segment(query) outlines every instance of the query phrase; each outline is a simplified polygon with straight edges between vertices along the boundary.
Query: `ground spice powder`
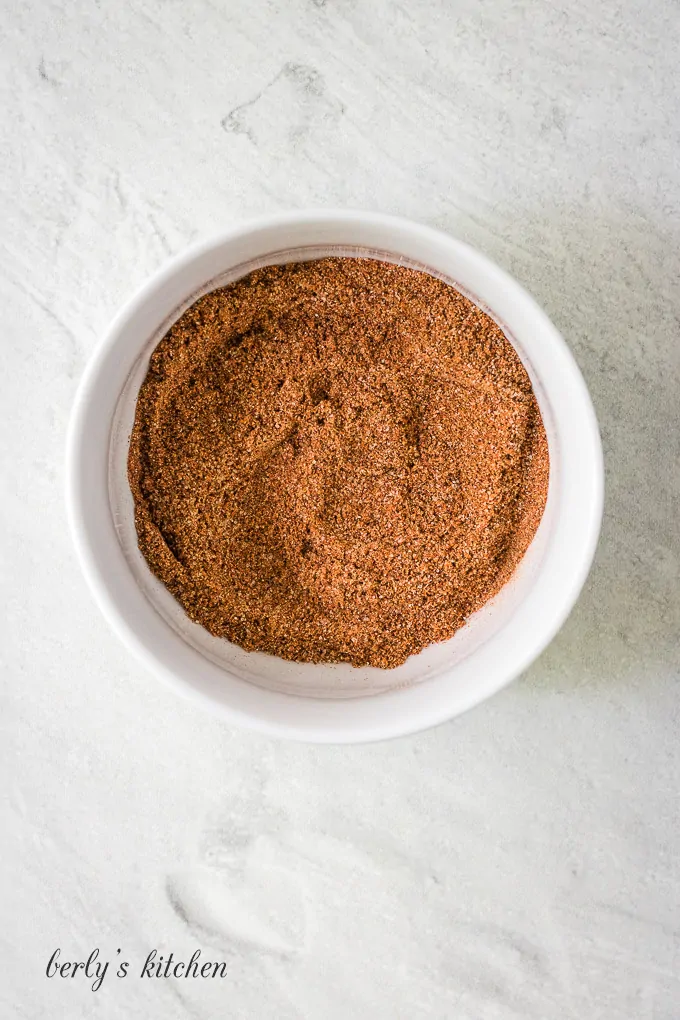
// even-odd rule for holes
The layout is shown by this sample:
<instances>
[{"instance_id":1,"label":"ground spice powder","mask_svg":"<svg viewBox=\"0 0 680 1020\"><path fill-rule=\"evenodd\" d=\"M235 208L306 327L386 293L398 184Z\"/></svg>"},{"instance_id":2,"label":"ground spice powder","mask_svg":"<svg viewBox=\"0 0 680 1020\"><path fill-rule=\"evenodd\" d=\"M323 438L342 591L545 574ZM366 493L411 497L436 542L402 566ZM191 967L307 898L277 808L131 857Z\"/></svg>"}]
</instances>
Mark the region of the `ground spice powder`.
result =
<instances>
[{"instance_id":1,"label":"ground spice powder","mask_svg":"<svg viewBox=\"0 0 680 1020\"><path fill-rule=\"evenodd\" d=\"M546 502L549 462L545 432L527 373L501 329L480 309L448 284L419 271L369 259L332 258L260 269L195 301L155 348L138 400L128 462L139 546L151 568L194 620L216 636L291 660L394 667L430 643L447 639L506 582L535 534Z\"/></svg>"}]
</instances>

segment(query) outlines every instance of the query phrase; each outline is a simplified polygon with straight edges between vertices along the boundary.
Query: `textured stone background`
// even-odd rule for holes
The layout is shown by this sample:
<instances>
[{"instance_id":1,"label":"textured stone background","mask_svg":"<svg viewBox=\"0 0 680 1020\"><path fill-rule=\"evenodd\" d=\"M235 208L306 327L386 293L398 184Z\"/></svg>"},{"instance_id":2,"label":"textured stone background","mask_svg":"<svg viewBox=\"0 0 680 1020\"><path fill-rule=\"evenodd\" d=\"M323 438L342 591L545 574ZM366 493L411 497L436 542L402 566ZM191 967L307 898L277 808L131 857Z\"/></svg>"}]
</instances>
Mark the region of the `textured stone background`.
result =
<instances>
[{"instance_id":1,"label":"textured stone background","mask_svg":"<svg viewBox=\"0 0 680 1020\"><path fill-rule=\"evenodd\" d=\"M4 11L0 69L0 218L2 545L2 924L0 1014L13 1018L297 1018L678 1020L680 719L678 710L680 425L680 104L677 96L680 19L674 1L492 0L488 3L367 0L135 0L129 2L29 0ZM524 678L484 707L433 732L382 746L340 749L282 745L229 729L167 692L119 646L92 603L73 556L63 509L63 447L69 409L84 362L116 309L147 275L190 241L264 211L330 203L396 212L442 227L488 252L531 290L564 332L592 389L605 441L608 491L602 542L589 584L563 632ZM84 980L47 981L43 968L56 945L69 960L120 949L134 968L126 982L109 977L95 994ZM135 973L153 948L226 960L230 975L222 982L142 980Z\"/></svg>"}]
</instances>

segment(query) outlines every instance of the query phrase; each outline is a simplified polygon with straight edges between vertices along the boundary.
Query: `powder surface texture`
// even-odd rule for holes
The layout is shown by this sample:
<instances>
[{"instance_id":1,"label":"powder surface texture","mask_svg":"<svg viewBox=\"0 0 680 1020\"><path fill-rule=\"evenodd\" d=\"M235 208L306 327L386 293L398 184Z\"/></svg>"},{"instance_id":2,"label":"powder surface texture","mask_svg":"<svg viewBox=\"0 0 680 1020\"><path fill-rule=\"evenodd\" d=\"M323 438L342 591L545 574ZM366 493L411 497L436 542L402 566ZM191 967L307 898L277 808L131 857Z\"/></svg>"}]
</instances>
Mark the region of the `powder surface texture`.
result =
<instances>
[{"instance_id":1,"label":"powder surface texture","mask_svg":"<svg viewBox=\"0 0 680 1020\"><path fill-rule=\"evenodd\" d=\"M430 643L447 639L509 579L538 527L547 497L549 462L545 432L529 378L513 347L490 317L448 284L419 271L369 259L332 258L260 269L195 301L157 345L139 394L128 462L139 546L150 567L194 620L216 636L291 660L395 667Z\"/></svg>"}]
</instances>

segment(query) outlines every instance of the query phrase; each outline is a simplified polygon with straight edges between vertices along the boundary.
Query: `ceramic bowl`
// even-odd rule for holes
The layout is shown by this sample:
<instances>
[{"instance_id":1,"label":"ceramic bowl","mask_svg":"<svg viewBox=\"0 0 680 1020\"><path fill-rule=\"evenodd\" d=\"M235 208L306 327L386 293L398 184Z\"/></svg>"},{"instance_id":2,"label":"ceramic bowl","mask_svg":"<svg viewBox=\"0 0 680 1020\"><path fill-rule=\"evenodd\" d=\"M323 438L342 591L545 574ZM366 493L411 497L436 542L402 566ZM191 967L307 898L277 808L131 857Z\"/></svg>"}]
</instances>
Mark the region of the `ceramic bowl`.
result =
<instances>
[{"instance_id":1,"label":"ceramic bowl","mask_svg":"<svg viewBox=\"0 0 680 1020\"><path fill-rule=\"evenodd\" d=\"M75 402L68 445L68 507L73 536L82 567L99 606L118 636L158 676L229 721L272 735L318 742L365 742L411 733L449 720L492 695L525 670L557 633L577 598L591 566L602 518L603 468L600 438L593 407L578 367L558 331L521 286L483 255L448 235L404 219L364 212L312 211L275 215L231 229L173 259L149 280L118 315L88 365ZM516 572L499 594L482 608L448 641L430 646L393 671L335 665L298 664L242 649L212 636L192 622L148 568L137 547L125 464L136 398L152 349L171 325L198 296L264 265L322 257L328 255L373 257L424 270L453 284L494 318L518 352L531 378L547 432L551 459L548 501L540 527Z\"/></svg>"}]
</instances>

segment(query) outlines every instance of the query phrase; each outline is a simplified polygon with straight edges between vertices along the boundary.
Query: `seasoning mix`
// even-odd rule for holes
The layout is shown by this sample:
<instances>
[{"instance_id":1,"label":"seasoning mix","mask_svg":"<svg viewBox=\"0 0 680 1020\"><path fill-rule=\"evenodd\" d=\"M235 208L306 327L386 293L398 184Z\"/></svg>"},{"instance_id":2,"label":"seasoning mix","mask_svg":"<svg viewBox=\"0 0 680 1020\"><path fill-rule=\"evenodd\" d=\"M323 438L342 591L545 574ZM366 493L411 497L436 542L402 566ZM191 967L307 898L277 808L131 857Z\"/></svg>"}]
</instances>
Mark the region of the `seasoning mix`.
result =
<instances>
[{"instance_id":1,"label":"seasoning mix","mask_svg":"<svg viewBox=\"0 0 680 1020\"><path fill-rule=\"evenodd\" d=\"M447 639L509 579L538 527L547 497L549 462L546 435L530 381L512 345L491 318L447 283L419 271L369 259L332 258L260 269L197 300L157 345L138 398L128 464L139 546L150 567L195 621L219 637L291 660L394 667L429 644Z\"/></svg>"}]
</instances>

